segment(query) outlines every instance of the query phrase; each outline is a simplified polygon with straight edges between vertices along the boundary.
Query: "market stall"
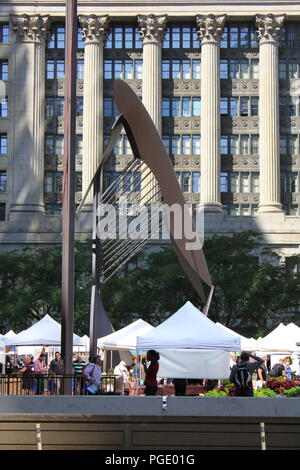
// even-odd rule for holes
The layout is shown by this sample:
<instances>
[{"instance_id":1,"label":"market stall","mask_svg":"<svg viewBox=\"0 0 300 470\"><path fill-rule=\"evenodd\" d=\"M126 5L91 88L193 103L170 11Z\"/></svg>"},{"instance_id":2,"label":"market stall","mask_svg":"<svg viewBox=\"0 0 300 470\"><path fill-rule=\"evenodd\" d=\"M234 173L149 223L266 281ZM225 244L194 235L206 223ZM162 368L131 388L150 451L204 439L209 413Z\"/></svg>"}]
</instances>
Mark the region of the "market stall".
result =
<instances>
[{"instance_id":1,"label":"market stall","mask_svg":"<svg viewBox=\"0 0 300 470\"><path fill-rule=\"evenodd\" d=\"M160 355L159 368L159 377L178 378L195 378L218 379L227 378L229 373L230 351L241 351L241 342L239 337L228 332L218 326L191 303L188 301L185 305L165 321L147 333L137 337L137 350L148 350L153 349L158 351Z\"/></svg>"},{"instance_id":2,"label":"market stall","mask_svg":"<svg viewBox=\"0 0 300 470\"><path fill-rule=\"evenodd\" d=\"M241 342L241 350L244 351L251 351L253 352L258 350L257 340L253 338L248 338L241 335L232 330L218 322L217 321L216 325L235 336L240 338Z\"/></svg>"}]
</instances>

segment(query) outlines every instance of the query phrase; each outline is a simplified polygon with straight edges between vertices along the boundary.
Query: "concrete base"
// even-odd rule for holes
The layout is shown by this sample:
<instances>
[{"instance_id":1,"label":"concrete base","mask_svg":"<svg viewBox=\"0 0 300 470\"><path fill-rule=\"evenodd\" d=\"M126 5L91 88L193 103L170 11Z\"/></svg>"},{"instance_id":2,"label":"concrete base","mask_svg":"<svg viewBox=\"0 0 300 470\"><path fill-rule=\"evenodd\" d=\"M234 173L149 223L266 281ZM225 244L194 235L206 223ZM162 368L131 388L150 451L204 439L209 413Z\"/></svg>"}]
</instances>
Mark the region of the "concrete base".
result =
<instances>
[{"instance_id":1,"label":"concrete base","mask_svg":"<svg viewBox=\"0 0 300 470\"><path fill-rule=\"evenodd\" d=\"M6 396L0 398L0 450L37 449L36 424L40 424L43 450L154 450L185 450L189 449L202 450L234 450L261 450L260 423L265 422L266 442L267 450L300 449L300 398L235 398L169 397L164 400L162 397L114 397L110 396L86 397L38 397Z\"/></svg>"}]
</instances>

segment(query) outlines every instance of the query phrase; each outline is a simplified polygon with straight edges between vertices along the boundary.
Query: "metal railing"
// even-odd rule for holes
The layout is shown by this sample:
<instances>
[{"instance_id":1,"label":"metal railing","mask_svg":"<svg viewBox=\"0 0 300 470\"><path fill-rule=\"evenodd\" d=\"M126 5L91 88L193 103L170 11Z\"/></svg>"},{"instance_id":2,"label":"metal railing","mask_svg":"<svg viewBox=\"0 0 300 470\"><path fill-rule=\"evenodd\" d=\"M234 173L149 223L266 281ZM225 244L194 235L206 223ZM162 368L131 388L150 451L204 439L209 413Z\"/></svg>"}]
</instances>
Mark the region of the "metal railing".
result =
<instances>
[{"instance_id":1,"label":"metal railing","mask_svg":"<svg viewBox=\"0 0 300 470\"><path fill-rule=\"evenodd\" d=\"M0 396L7 395L64 395L64 390L70 388L69 386L71 382L72 395L87 395L86 387L86 383L80 374L63 375L19 374L0 374ZM114 376L102 376L99 389L96 395L122 395L124 391L122 378Z\"/></svg>"}]
</instances>

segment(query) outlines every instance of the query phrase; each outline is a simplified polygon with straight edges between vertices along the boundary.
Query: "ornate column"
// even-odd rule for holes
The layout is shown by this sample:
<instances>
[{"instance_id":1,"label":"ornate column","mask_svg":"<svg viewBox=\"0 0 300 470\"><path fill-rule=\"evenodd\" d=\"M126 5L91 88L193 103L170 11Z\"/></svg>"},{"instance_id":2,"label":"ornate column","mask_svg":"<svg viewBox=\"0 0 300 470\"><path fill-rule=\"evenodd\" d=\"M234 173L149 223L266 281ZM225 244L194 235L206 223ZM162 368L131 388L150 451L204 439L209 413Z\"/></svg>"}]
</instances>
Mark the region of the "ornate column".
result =
<instances>
[{"instance_id":1,"label":"ornate column","mask_svg":"<svg viewBox=\"0 0 300 470\"><path fill-rule=\"evenodd\" d=\"M50 21L49 15L24 15L11 15L11 24L16 36L13 53L13 61L14 91L12 99L14 103L13 125L14 133L11 140L13 161L12 203L10 209L10 220L23 221L27 218L29 223L33 222L33 216L44 214L44 164L45 106L45 45L49 35Z\"/></svg>"},{"instance_id":2,"label":"ornate column","mask_svg":"<svg viewBox=\"0 0 300 470\"><path fill-rule=\"evenodd\" d=\"M102 16L97 16L93 14L88 16L78 16L82 27L82 34L85 42L84 65L84 91L83 114L83 152L82 175L82 194L84 194L100 162L100 159L103 153L103 50L106 38L108 33L109 19L108 15ZM92 211L93 197L93 193L91 190L86 201L86 205L85 210Z\"/></svg>"},{"instance_id":3,"label":"ornate column","mask_svg":"<svg viewBox=\"0 0 300 470\"><path fill-rule=\"evenodd\" d=\"M140 26L140 32L143 43L143 77L142 100L160 135L161 134L162 118L162 83L161 60L161 55L162 43L164 39L167 20L167 15L158 16L153 14L148 15L138 15L137 19ZM156 183L156 179L152 176L142 181L141 195L145 201L150 197L153 192L153 203L155 199L155 194L153 189Z\"/></svg>"},{"instance_id":4,"label":"ornate column","mask_svg":"<svg viewBox=\"0 0 300 470\"><path fill-rule=\"evenodd\" d=\"M202 44L201 49L201 158L201 205L206 212L222 212L220 185L220 139L221 135L220 124L220 72L219 68L220 56L220 41L226 16L216 16L211 14L207 16L197 16L196 20L198 27L198 33Z\"/></svg>"},{"instance_id":5,"label":"ornate column","mask_svg":"<svg viewBox=\"0 0 300 470\"><path fill-rule=\"evenodd\" d=\"M278 42L284 18L284 15L268 15L256 15L257 33L260 42L259 45L259 107L260 163L260 196L259 213L272 212L281 212L282 208L280 201L280 142L279 119L279 91L278 68Z\"/></svg>"}]
</instances>

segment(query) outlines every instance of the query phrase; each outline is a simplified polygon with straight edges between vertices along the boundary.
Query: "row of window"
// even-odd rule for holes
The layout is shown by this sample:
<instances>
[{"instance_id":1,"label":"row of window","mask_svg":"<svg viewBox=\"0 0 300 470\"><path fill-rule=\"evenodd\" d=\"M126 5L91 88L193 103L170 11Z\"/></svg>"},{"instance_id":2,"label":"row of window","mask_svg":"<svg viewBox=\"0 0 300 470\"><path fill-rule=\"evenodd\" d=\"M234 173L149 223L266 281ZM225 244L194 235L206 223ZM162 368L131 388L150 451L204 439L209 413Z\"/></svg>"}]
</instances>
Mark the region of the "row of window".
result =
<instances>
[{"instance_id":1,"label":"row of window","mask_svg":"<svg viewBox=\"0 0 300 470\"><path fill-rule=\"evenodd\" d=\"M47 97L46 100L46 117L60 117L64 116L64 97ZM76 115L79 116L83 116L83 97L77 97L76 100Z\"/></svg>"},{"instance_id":2,"label":"row of window","mask_svg":"<svg viewBox=\"0 0 300 470\"><path fill-rule=\"evenodd\" d=\"M229 172L221 172L220 177L220 189L221 193L260 193L259 180L259 172ZM104 188L107 189L111 184L115 182L114 191L137 192L141 192L141 174L137 172L128 173L124 178L120 178L121 172L107 172L104 176ZM199 171L185 171L183 172L176 172L176 177L183 191L187 193L201 193L201 175ZM300 173L294 172L281 173L281 192L286 193L298 193L300 189Z\"/></svg>"},{"instance_id":3,"label":"row of window","mask_svg":"<svg viewBox=\"0 0 300 470\"><path fill-rule=\"evenodd\" d=\"M58 193L62 192L63 184L63 172L46 172L45 174L44 187L45 193ZM76 172L75 179L75 191L77 192L81 192L82 190L82 174L78 172Z\"/></svg>"},{"instance_id":4,"label":"row of window","mask_svg":"<svg viewBox=\"0 0 300 470\"><path fill-rule=\"evenodd\" d=\"M220 148L222 155L238 155L259 154L259 136L254 134L221 135ZM175 135L163 135L162 139L167 153L177 155L200 155L200 134L177 134ZM284 155L296 155L300 154L300 135L285 135L280 137L280 153ZM46 155L63 154L64 136L59 134L51 135L47 133L45 143L45 151ZM121 134L114 150L115 155L132 155L132 150L128 138L125 134ZM0 136L0 155L7 155L8 151L8 147L7 134L3 132ZM83 146L82 135L76 135L76 153L81 155L83 151L82 144ZM109 137L107 134L104 138L104 144L106 148Z\"/></svg>"},{"instance_id":5,"label":"row of window","mask_svg":"<svg viewBox=\"0 0 300 470\"><path fill-rule=\"evenodd\" d=\"M220 177L220 191L223 193L260 193L259 182L259 172L228 172L221 172ZM184 192L201 193L200 184L201 176L199 171L190 172L189 170L184 172L176 172L177 179ZM121 178L114 188L114 191L137 192L141 192L141 174L138 172L131 172L126 174L124 178ZM281 175L281 192L286 193L298 193L300 189L300 174L296 172L283 172ZM63 172L45 172L45 193L57 193L62 191L63 177ZM113 182L118 180L120 172L105 173L104 184L104 189L107 189ZM0 170L0 192L6 192L7 188L7 170ZM82 174L76 171L76 191L82 191Z\"/></svg>"},{"instance_id":6,"label":"row of window","mask_svg":"<svg viewBox=\"0 0 300 470\"><path fill-rule=\"evenodd\" d=\"M220 59L220 79L259 79L259 59ZM201 59L164 59L162 62L162 79L201 79ZM143 63L142 59L137 59L133 60L129 59L104 59L104 79L142 79L142 73ZM300 78L300 59L280 59L278 67L279 78L288 79L293 79ZM64 59L46 59L46 79L55 79L64 78L65 74L65 63ZM8 80L8 62L3 60L0 64L0 79L4 80ZM77 59L77 79L84 79L84 59Z\"/></svg>"},{"instance_id":7,"label":"row of window","mask_svg":"<svg viewBox=\"0 0 300 470\"><path fill-rule=\"evenodd\" d=\"M163 48L170 49L199 49L201 46L198 36L197 29L192 25L171 25L166 28L165 38L163 42ZM259 47L254 25L241 25L224 26L221 42L221 48L242 48L246 49ZM106 48L124 49L141 49L143 46L138 27L123 25L115 25L110 28L106 44ZM279 47L296 48L299 43L299 38L297 32L297 25L288 24L282 29L279 41ZM52 34L47 46L50 49L65 49L65 27L62 25L56 25L52 30ZM9 25L3 22L0 26L0 43L5 43L9 42ZM77 42L77 48L84 48L84 43L81 32L81 27L78 27Z\"/></svg>"},{"instance_id":8,"label":"row of window","mask_svg":"<svg viewBox=\"0 0 300 470\"><path fill-rule=\"evenodd\" d=\"M63 59L47 59L46 62L46 78L49 79L63 79L65 76L65 60ZM84 61L81 59L77 59L77 79L83 79L84 77Z\"/></svg>"}]
</instances>

